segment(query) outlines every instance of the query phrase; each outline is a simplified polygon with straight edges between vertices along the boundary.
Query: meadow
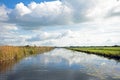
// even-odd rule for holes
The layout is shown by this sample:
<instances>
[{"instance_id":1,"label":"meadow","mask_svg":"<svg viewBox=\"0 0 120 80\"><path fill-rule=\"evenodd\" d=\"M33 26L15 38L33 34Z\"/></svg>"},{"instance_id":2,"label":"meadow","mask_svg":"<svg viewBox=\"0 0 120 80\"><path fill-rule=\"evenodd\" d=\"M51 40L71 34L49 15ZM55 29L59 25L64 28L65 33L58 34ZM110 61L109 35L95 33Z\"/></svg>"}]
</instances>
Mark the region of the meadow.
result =
<instances>
[{"instance_id":1,"label":"meadow","mask_svg":"<svg viewBox=\"0 0 120 80\"><path fill-rule=\"evenodd\" d=\"M36 54L38 54L49 51L53 49L53 47L43 47L29 46L0 46L0 62L12 60L17 60L22 58L28 56Z\"/></svg>"},{"instance_id":2,"label":"meadow","mask_svg":"<svg viewBox=\"0 0 120 80\"><path fill-rule=\"evenodd\" d=\"M91 54L95 54L106 57L110 58L119 59L120 59L120 47L115 47L109 46L105 47L101 46L96 46L98 47L73 47L67 48L75 51L78 51L87 53Z\"/></svg>"}]
</instances>

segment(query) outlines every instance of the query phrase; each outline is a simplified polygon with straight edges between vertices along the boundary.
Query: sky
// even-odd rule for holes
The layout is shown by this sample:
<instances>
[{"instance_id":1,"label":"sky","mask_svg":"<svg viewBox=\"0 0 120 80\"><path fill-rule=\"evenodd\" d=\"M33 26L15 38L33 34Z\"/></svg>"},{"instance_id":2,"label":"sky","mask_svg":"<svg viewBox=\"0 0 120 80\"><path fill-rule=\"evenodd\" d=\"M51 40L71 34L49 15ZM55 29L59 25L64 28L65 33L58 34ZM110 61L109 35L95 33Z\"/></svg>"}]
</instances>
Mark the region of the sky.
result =
<instances>
[{"instance_id":1,"label":"sky","mask_svg":"<svg viewBox=\"0 0 120 80\"><path fill-rule=\"evenodd\" d=\"M0 0L0 45L13 45L17 46L26 45L49 46L103 46L120 45L120 1L118 0Z\"/></svg>"}]
</instances>

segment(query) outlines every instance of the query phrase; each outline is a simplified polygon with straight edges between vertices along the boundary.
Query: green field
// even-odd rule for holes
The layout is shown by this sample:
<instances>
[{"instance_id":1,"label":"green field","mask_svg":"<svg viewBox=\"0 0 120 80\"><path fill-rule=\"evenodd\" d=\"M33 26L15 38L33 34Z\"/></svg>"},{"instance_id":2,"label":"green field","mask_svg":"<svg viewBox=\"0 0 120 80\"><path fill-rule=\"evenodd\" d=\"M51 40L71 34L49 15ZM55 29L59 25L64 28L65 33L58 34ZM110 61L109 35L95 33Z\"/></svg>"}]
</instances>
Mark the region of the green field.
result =
<instances>
[{"instance_id":1,"label":"green field","mask_svg":"<svg viewBox=\"0 0 120 80\"><path fill-rule=\"evenodd\" d=\"M120 59L120 47L75 47L71 48L71 47L67 49L70 49L76 51L84 52L92 54L95 54L99 55L111 58Z\"/></svg>"}]
</instances>

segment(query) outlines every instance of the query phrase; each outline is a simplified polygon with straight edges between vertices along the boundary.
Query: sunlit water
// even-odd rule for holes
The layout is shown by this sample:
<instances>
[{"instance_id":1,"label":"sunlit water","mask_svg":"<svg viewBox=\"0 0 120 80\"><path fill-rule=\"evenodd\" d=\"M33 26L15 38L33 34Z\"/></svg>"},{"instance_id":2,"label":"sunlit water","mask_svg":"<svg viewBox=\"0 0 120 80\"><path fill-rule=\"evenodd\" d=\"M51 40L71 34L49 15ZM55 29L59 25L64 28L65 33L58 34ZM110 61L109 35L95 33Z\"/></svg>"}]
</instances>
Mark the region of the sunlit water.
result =
<instances>
[{"instance_id":1,"label":"sunlit water","mask_svg":"<svg viewBox=\"0 0 120 80\"><path fill-rule=\"evenodd\" d=\"M57 48L49 52L42 54L37 55L35 56L27 57L17 63L10 69L9 69L5 72L1 72L0 75L0 80L120 80L120 62L118 62L114 60L110 60L106 58L100 57L96 55L89 54L78 52L73 51L65 49L59 48Z\"/></svg>"}]
</instances>

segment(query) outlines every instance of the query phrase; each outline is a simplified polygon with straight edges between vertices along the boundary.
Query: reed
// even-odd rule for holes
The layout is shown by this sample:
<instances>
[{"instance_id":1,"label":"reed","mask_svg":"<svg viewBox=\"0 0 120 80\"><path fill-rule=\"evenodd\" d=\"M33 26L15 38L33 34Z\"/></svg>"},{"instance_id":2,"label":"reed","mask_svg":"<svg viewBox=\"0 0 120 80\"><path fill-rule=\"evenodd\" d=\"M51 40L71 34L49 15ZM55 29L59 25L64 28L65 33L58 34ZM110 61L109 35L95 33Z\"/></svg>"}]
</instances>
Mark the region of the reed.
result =
<instances>
[{"instance_id":1,"label":"reed","mask_svg":"<svg viewBox=\"0 0 120 80\"><path fill-rule=\"evenodd\" d=\"M3 62L1 61L11 60L15 60L20 59L27 56L41 53L49 51L53 49L53 47L37 47L33 46L35 47L31 46L0 46L0 61Z\"/></svg>"}]
</instances>

